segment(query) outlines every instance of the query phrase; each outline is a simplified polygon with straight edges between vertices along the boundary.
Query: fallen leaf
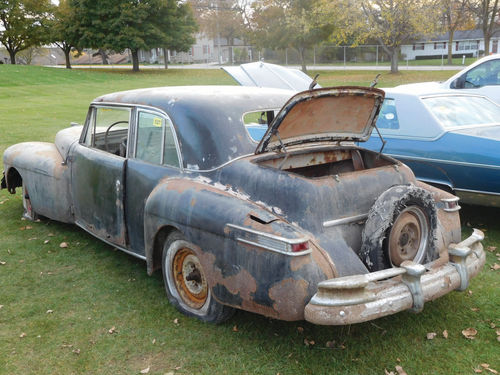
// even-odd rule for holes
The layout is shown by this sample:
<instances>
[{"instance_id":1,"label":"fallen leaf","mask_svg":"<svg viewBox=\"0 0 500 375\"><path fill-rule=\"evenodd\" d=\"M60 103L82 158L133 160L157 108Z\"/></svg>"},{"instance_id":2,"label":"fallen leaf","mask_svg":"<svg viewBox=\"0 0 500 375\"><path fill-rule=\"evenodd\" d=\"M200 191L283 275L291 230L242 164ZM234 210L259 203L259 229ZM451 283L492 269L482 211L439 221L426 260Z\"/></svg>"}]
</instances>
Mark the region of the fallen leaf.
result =
<instances>
[{"instance_id":1,"label":"fallen leaf","mask_svg":"<svg viewBox=\"0 0 500 375\"><path fill-rule=\"evenodd\" d=\"M0 305L0 309L2 309L4 306L5 305Z\"/></svg>"},{"instance_id":2,"label":"fallen leaf","mask_svg":"<svg viewBox=\"0 0 500 375\"><path fill-rule=\"evenodd\" d=\"M442 333L443 337L446 339L448 339L448 331L446 330L445 329Z\"/></svg>"},{"instance_id":3,"label":"fallen leaf","mask_svg":"<svg viewBox=\"0 0 500 375\"><path fill-rule=\"evenodd\" d=\"M496 270L500 269L500 264L495 263L492 267L491 265L491 269L496 271Z\"/></svg>"},{"instance_id":4,"label":"fallen leaf","mask_svg":"<svg viewBox=\"0 0 500 375\"><path fill-rule=\"evenodd\" d=\"M479 365L484 368L488 368L490 365L486 363L483 363Z\"/></svg>"},{"instance_id":5,"label":"fallen leaf","mask_svg":"<svg viewBox=\"0 0 500 375\"><path fill-rule=\"evenodd\" d=\"M491 322L490 324L490 328L495 329L493 328L497 328L496 327L495 323Z\"/></svg>"},{"instance_id":6,"label":"fallen leaf","mask_svg":"<svg viewBox=\"0 0 500 375\"><path fill-rule=\"evenodd\" d=\"M480 369L474 369L474 372L477 373L482 373L482 370Z\"/></svg>"},{"instance_id":7,"label":"fallen leaf","mask_svg":"<svg viewBox=\"0 0 500 375\"><path fill-rule=\"evenodd\" d=\"M310 346L311 346L315 345L315 341L313 340L308 340L306 337L304 340L304 344L309 347Z\"/></svg>"},{"instance_id":8,"label":"fallen leaf","mask_svg":"<svg viewBox=\"0 0 500 375\"><path fill-rule=\"evenodd\" d=\"M45 312L48 314L54 313L53 312L53 310L50 310L50 309Z\"/></svg>"},{"instance_id":9,"label":"fallen leaf","mask_svg":"<svg viewBox=\"0 0 500 375\"><path fill-rule=\"evenodd\" d=\"M69 245L65 242L61 242L63 243L60 243L59 247L62 248L67 248L68 246Z\"/></svg>"},{"instance_id":10,"label":"fallen leaf","mask_svg":"<svg viewBox=\"0 0 500 375\"><path fill-rule=\"evenodd\" d=\"M468 295L472 295L473 294L472 290L468 290Z\"/></svg>"},{"instance_id":11,"label":"fallen leaf","mask_svg":"<svg viewBox=\"0 0 500 375\"><path fill-rule=\"evenodd\" d=\"M21 333L19 337L22 338L26 337L27 336L26 333L22 332L24 333Z\"/></svg>"},{"instance_id":12,"label":"fallen leaf","mask_svg":"<svg viewBox=\"0 0 500 375\"><path fill-rule=\"evenodd\" d=\"M71 351L73 352L73 353L78 355L79 353L80 355L80 349L75 349Z\"/></svg>"},{"instance_id":13,"label":"fallen leaf","mask_svg":"<svg viewBox=\"0 0 500 375\"><path fill-rule=\"evenodd\" d=\"M145 374L149 373L150 369L150 367L148 367L140 371L141 374Z\"/></svg>"},{"instance_id":14,"label":"fallen leaf","mask_svg":"<svg viewBox=\"0 0 500 375\"><path fill-rule=\"evenodd\" d=\"M474 339L477 334L477 330L473 328L469 328L462 330L462 335L468 339Z\"/></svg>"},{"instance_id":15,"label":"fallen leaf","mask_svg":"<svg viewBox=\"0 0 500 375\"><path fill-rule=\"evenodd\" d=\"M486 370L494 374L498 374L498 371L495 370L491 368L487 368Z\"/></svg>"},{"instance_id":16,"label":"fallen leaf","mask_svg":"<svg viewBox=\"0 0 500 375\"><path fill-rule=\"evenodd\" d=\"M304 328L300 326L299 327L298 325L297 330L301 335L304 331Z\"/></svg>"},{"instance_id":17,"label":"fallen leaf","mask_svg":"<svg viewBox=\"0 0 500 375\"><path fill-rule=\"evenodd\" d=\"M335 341L327 341L325 345L328 348L334 348L335 346Z\"/></svg>"},{"instance_id":18,"label":"fallen leaf","mask_svg":"<svg viewBox=\"0 0 500 375\"><path fill-rule=\"evenodd\" d=\"M344 349L346 349L346 346L342 343L343 344L339 344L339 348L343 350Z\"/></svg>"},{"instance_id":19,"label":"fallen leaf","mask_svg":"<svg viewBox=\"0 0 500 375\"><path fill-rule=\"evenodd\" d=\"M116 333L116 329L115 326L111 326L113 327L109 329L108 332L110 334Z\"/></svg>"},{"instance_id":20,"label":"fallen leaf","mask_svg":"<svg viewBox=\"0 0 500 375\"><path fill-rule=\"evenodd\" d=\"M238 328L237 325L234 325L232 329L233 332L238 332Z\"/></svg>"},{"instance_id":21,"label":"fallen leaf","mask_svg":"<svg viewBox=\"0 0 500 375\"><path fill-rule=\"evenodd\" d=\"M4 265L7 263L4 261L0 261L0 265Z\"/></svg>"},{"instance_id":22,"label":"fallen leaf","mask_svg":"<svg viewBox=\"0 0 500 375\"><path fill-rule=\"evenodd\" d=\"M389 372L387 369L384 369L385 375L394 375L396 374L392 371Z\"/></svg>"},{"instance_id":23,"label":"fallen leaf","mask_svg":"<svg viewBox=\"0 0 500 375\"><path fill-rule=\"evenodd\" d=\"M493 252L498 248L495 246L488 246L487 249L488 251Z\"/></svg>"},{"instance_id":24,"label":"fallen leaf","mask_svg":"<svg viewBox=\"0 0 500 375\"><path fill-rule=\"evenodd\" d=\"M430 332L429 334L428 332L426 336L428 340L432 340L433 339L437 336L437 333L433 332Z\"/></svg>"},{"instance_id":25,"label":"fallen leaf","mask_svg":"<svg viewBox=\"0 0 500 375\"><path fill-rule=\"evenodd\" d=\"M178 318L177 318L173 320L173 323L177 325L179 324L179 322Z\"/></svg>"},{"instance_id":26,"label":"fallen leaf","mask_svg":"<svg viewBox=\"0 0 500 375\"><path fill-rule=\"evenodd\" d=\"M470 311L476 312L480 311L480 309L476 307L474 307L470 309L472 310Z\"/></svg>"},{"instance_id":27,"label":"fallen leaf","mask_svg":"<svg viewBox=\"0 0 500 375\"><path fill-rule=\"evenodd\" d=\"M51 237L55 236L54 235L53 233L50 233L46 236Z\"/></svg>"},{"instance_id":28,"label":"fallen leaf","mask_svg":"<svg viewBox=\"0 0 500 375\"><path fill-rule=\"evenodd\" d=\"M26 226L25 229L28 230L32 229L32 226Z\"/></svg>"},{"instance_id":29,"label":"fallen leaf","mask_svg":"<svg viewBox=\"0 0 500 375\"><path fill-rule=\"evenodd\" d=\"M152 341L153 346L156 342L156 341L155 337Z\"/></svg>"},{"instance_id":30,"label":"fallen leaf","mask_svg":"<svg viewBox=\"0 0 500 375\"><path fill-rule=\"evenodd\" d=\"M401 359L400 358L396 358L396 360L399 364L401 361Z\"/></svg>"},{"instance_id":31,"label":"fallen leaf","mask_svg":"<svg viewBox=\"0 0 500 375\"><path fill-rule=\"evenodd\" d=\"M174 372L167 372L169 373L165 373L164 375L174 375Z\"/></svg>"},{"instance_id":32,"label":"fallen leaf","mask_svg":"<svg viewBox=\"0 0 500 375\"><path fill-rule=\"evenodd\" d=\"M408 375L401 366L397 365L396 367L395 365L395 368L398 374L401 375Z\"/></svg>"},{"instance_id":33,"label":"fallen leaf","mask_svg":"<svg viewBox=\"0 0 500 375\"><path fill-rule=\"evenodd\" d=\"M62 344L61 347L64 348L70 348L74 346L71 344Z\"/></svg>"},{"instance_id":34,"label":"fallen leaf","mask_svg":"<svg viewBox=\"0 0 500 375\"><path fill-rule=\"evenodd\" d=\"M48 244L49 242L49 240L45 240L44 243L44 244Z\"/></svg>"},{"instance_id":35,"label":"fallen leaf","mask_svg":"<svg viewBox=\"0 0 500 375\"><path fill-rule=\"evenodd\" d=\"M497 329L496 332L497 336L500 336L500 329ZM0 305L0 309L2 306L4 305Z\"/></svg>"},{"instance_id":36,"label":"fallen leaf","mask_svg":"<svg viewBox=\"0 0 500 375\"><path fill-rule=\"evenodd\" d=\"M176 371L181 369L181 366L177 366L173 369L175 370L176 370Z\"/></svg>"}]
</instances>

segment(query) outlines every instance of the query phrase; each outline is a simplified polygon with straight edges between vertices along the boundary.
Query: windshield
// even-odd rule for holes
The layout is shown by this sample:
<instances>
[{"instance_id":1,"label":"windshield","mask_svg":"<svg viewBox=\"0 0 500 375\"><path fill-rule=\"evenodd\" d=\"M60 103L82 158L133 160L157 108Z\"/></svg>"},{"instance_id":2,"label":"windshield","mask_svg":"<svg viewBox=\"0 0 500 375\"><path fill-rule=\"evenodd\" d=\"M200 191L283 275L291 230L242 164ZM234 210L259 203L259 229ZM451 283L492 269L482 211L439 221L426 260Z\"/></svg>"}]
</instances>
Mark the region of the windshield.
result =
<instances>
[{"instance_id":1,"label":"windshield","mask_svg":"<svg viewBox=\"0 0 500 375\"><path fill-rule=\"evenodd\" d=\"M437 97L422 98L422 101L429 111L434 115L441 125L445 128L463 127L473 125L480 125L495 124L499 122L500 118L500 106L483 97L467 96L443 96Z\"/></svg>"}]
</instances>

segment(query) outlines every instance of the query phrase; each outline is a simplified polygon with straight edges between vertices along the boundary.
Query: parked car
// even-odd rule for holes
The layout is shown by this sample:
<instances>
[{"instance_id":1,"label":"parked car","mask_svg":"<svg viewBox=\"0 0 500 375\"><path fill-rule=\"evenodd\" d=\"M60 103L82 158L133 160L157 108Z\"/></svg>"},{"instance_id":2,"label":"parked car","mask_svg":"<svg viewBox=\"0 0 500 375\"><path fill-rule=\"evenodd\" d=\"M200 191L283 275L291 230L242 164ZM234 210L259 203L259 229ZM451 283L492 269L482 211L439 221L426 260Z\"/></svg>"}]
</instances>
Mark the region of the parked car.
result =
<instances>
[{"instance_id":1,"label":"parked car","mask_svg":"<svg viewBox=\"0 0 500 375\"><path fill-rule=\"evenodd\" d=\"M383 152L402 161L410 167L418 179L458 195L464 203L488 206L500 207L500 107L485 97L448 90L437 93L414 92L405 86L393 89L385 89L386 97L377 122L377 126L386 142ZM365 147L374 150L380 150L382 145L377 132L373 132L372 137L365 143Z\"/></svg>"},{"instance_id":2,"label":"parked car","mask_svg":"<svg viewBox=\"0 0 500 375\"><path fill-rule=\"evenodd\" d=\"M465 92L487 96L498 104L500 104L500 54L493 54L482 58L462 70L444 82L429 82L409 84L398 86L410 92L415 90L424 91L428 93L438 92L444 89L456 90L456 92Z\"/></svg>"},{"instance_id":3,"label":"parked car","mask_svg":"<svg viewBox=\"0 0 500 375\"><path fill-rule=\"evenodd\" d=\"M91 102L85 125L58 131L54 144L41 142L22 143L9 147L4 154L5 175L1 185L13 193L21 186L25 216L31 220L39 215L76 225L111 245L145 261L148 273L162 269L168 299L183 313L214 323L227 319L236 308L283 320L306 320L318 324L347 324L366 321L407 309L421 311L424 303L456 289L463 290L484 264L483 234L477 230L462 242L457 200L453 195L417 181L409 168L395 159L355 146L352 142L368 140L384 97L383 91L369 88L345 87L306 91L293 96L286 90L215 86L207 87L167 87L120 92L99 97ZM267 122L270 126L260 142L253 141L246 128Z\"/></svg>"}]
</instances>

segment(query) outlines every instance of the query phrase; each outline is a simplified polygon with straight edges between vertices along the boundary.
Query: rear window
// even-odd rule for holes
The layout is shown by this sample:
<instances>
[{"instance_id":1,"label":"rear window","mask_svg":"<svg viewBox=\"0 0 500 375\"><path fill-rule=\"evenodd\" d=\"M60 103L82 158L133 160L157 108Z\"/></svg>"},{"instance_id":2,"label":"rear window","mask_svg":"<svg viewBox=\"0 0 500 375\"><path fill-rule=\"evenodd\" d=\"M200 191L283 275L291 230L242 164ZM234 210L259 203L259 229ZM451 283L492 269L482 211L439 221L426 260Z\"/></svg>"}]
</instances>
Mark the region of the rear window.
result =
<instances>
[{"instance_id":1,"label":"rear window","mask_svg":"<svg viewBox=\"0 0 500 375\"><path fill-rule=\"evenodd\" d=\"M246 129L250 137L254 142L258 143L262 138L266 132L270 123L272 122L275 116L279 110L275 109L273 110L260 110L258 111L245 113L243 116L243 121Z\"/></svg>"},{"instance_id":2,"label":"rear window","mask_svg":"<svg viewBox=\"0 0 500 375\"><path fill-rule=\"evenodd\" d=\"M495 124L500 122L500 106L483 97L465 96L443 96L441 97L431 97L422 99L425 106L435 117L444 128L465 127L465 126Z\"/></svg>"}]
</instances>

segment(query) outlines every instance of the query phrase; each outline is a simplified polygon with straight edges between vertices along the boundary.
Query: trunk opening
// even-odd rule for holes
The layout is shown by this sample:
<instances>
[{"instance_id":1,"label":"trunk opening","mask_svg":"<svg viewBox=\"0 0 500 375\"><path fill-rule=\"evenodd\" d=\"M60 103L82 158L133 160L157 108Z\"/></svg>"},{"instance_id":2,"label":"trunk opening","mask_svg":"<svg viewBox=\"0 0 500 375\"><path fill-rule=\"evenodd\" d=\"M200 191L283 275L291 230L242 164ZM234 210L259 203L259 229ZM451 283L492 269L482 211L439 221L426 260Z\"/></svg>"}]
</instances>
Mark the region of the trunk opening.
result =
<instances>
[{"instance_id":1,"label":"trunk opening","mask_svg":"<svg viewBox=\"0 0 500 375\"><path fill-rule=\"evenodd\" d=\"M311 178L336 175L379 167L389 165L396 164L396 162L382 155L378 157L378 153L354 147L340 147L342 148L328 149L301 150L294 152L289 152L287 156L283 153L268 155L262 157L255 160L256 163L262 165L287 171Z\"/></svg>"}]
</instances>

